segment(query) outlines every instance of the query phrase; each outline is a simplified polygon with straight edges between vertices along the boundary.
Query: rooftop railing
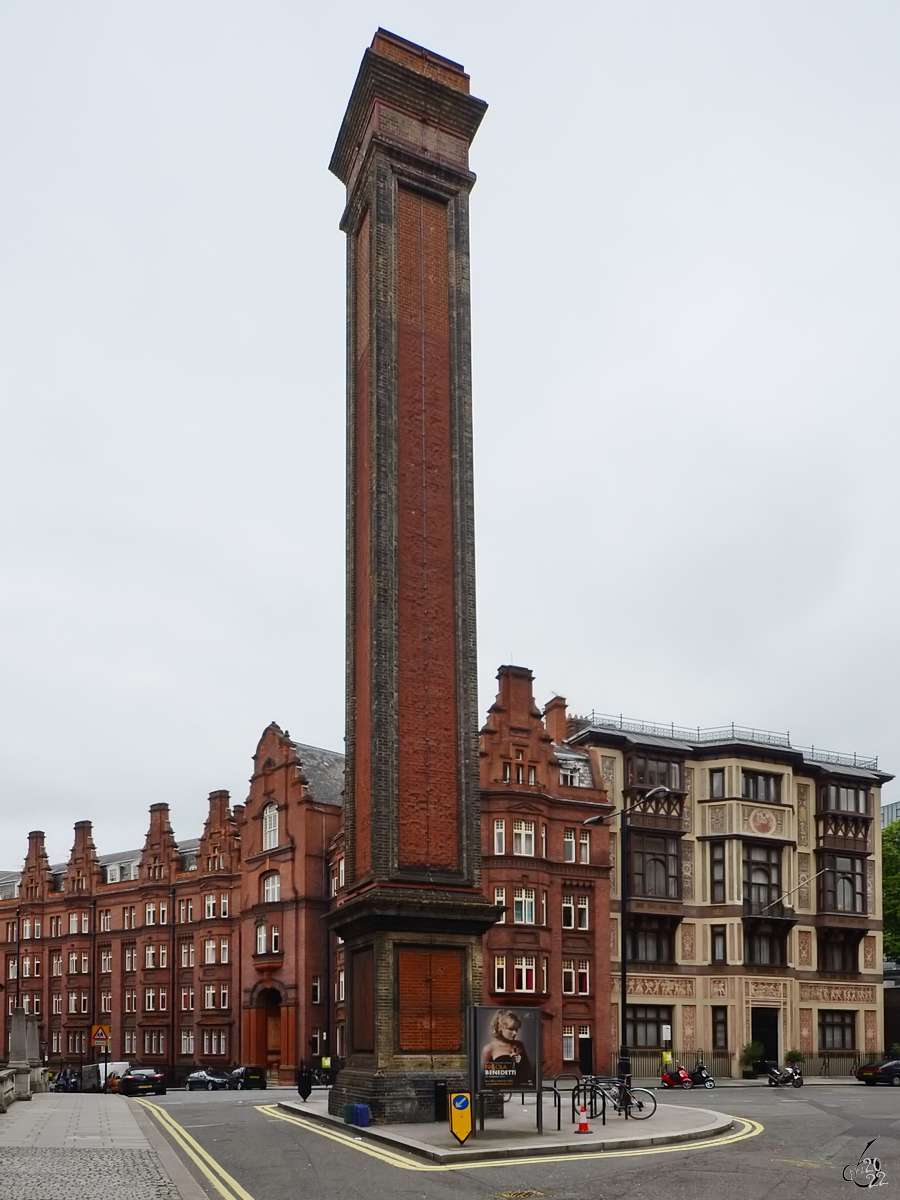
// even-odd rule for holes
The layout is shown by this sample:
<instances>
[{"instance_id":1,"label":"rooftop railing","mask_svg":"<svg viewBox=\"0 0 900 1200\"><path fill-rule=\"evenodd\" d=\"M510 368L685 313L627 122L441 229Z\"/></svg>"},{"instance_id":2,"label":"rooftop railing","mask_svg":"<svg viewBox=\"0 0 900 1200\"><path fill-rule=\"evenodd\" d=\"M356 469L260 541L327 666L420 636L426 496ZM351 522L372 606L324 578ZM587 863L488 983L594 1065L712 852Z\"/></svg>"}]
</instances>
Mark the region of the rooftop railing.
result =
<instances>
[{"instance_id":1,"label":"rooftop railing","mask_svg":"<svg viewBox=\"0 0 900 1200\"><path fill-rule=\"evenodd\" d=\"M874 757L834 752L814 747L807 747L792 744L789 732L783 733L746 727L734 724L708 728L676 726L643 721L593 711L588 714L571 717L570 724L574 734L588 728L608 729L694 743L710 743L732 741L741 741L796 750L808 761L878 770L878 758Z\"/></svg>"}]
</instances>

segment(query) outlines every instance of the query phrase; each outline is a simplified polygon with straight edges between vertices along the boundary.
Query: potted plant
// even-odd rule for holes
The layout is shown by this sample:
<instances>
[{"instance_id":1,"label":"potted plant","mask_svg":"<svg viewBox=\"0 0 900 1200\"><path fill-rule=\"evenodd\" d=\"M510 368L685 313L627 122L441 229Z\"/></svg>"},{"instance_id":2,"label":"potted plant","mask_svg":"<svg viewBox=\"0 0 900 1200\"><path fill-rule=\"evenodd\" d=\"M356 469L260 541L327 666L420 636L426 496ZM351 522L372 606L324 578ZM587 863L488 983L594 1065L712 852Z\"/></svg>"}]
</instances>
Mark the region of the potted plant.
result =
<instances>
[{"instance_id":1,"label":"potted plant","mask_svg":"<svg viewBox=\"0 0 900 1200\"><path fill-rule=\"evenodd\" d=\"M789 1049L785 1054L785 1061L792 1066L796 1066L802 1063L805 1057L804 1053L796 1049Z\"/></svg>"},{"instance_id":2,"label":"potted plant","mask_svg":"<svg viewBox=\"0 0 900 1200\"><path fill-rule=\"evenodd\" d=\"M743 1048L740 1055L740 1060L745 1069L742 1073L742 1078L747 1079L752 1079L756 1078L756 1072L752 1069L752 1065L762 1059L764 1052L764 1047L762 1043L758 1041L750 1041Z\"/></svg>"}]
</instances>

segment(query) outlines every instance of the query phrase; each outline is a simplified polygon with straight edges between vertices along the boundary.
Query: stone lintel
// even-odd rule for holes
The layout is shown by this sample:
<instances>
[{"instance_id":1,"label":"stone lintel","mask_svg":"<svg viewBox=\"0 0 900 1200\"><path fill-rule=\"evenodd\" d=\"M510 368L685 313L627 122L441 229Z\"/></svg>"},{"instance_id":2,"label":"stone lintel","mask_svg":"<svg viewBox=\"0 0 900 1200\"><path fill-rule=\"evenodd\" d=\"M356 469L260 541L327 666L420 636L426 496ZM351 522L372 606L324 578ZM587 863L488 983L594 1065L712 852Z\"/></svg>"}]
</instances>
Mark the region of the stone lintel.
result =
<instances>
[{"instance_id":1,"label":"stone lintel","mask_svg":"<svg viewBox=\"0 0 900 1200\"><path fill-rule=\"evenodd\" d=\"M328 927L346 940L375 932L407 932L427 934L438 933L480 936L495 924L504 910L479 893L425 892L420 888L377 887L349 899L323 917Z\"/></svg>"}]
</instances>

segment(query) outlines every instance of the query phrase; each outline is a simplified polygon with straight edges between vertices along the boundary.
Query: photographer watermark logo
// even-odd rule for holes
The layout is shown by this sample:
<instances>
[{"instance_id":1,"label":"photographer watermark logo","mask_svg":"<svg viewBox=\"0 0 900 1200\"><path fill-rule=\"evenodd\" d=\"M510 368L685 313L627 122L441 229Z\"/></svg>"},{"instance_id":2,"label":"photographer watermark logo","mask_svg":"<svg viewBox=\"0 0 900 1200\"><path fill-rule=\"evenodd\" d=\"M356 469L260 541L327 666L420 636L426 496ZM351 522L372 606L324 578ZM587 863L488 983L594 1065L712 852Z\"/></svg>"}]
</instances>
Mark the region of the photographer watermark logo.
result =
<instances>
[{"instance_id":1,"label":"photographer watermark logo","mask_svg":"<svg viewBox=\"0 0 900 1200\"><path fill-rule=\"evenodd\" d=\"M856 1165L849 1164L844 1167L842 1174L844 1180L850 1182L861 1188L870 1188L874 1186L882 1186L887 1182L879 1158L873 1155L869 1156L868 1152L878 1138L874 1138L866 1145Z\"/></svg>"}]
</instances>

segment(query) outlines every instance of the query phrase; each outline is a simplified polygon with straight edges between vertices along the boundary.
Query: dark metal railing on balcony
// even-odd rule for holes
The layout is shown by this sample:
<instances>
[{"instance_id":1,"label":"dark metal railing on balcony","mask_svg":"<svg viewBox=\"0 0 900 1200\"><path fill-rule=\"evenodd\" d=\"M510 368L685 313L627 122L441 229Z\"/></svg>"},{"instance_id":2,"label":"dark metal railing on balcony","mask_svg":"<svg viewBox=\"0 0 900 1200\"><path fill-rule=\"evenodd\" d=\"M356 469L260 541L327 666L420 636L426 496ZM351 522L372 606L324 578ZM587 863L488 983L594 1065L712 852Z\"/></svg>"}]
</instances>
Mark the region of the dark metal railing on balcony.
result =
<instances>
[{"instance_id":1,"label":"dark metal railing on balcony","mask_svg":"<svg viewBox=\"0 0 900 1200\"><path fill-rule=\"evenodd\" d=\"M780 901L772 903L759 902L743 899L743 915L763 918L778 919L793 919L795 915L794 909Z\"/></svg>"},{"instance_id":2,"label":"dark metal railing on balcony","mask_svg":"<svg viewBox=\"0 0 900 1200\"><path fill-rule=\"evenodd\" d=\"M878 757L833 752L812 746L808 747L791 744L790 733L762 730L732 724L718 727L685 727L644 721L592 711L584 715L570 718L570 736L589 728L606 729L643 734L694 743L722 742L736 740L791 749L801 752L806 760L877 770Z\"/></svg>"}]
</instances>

